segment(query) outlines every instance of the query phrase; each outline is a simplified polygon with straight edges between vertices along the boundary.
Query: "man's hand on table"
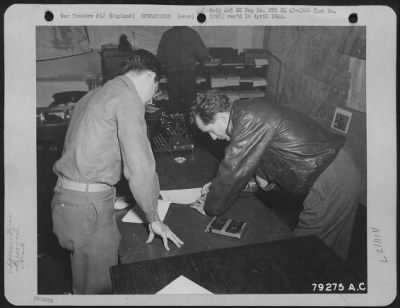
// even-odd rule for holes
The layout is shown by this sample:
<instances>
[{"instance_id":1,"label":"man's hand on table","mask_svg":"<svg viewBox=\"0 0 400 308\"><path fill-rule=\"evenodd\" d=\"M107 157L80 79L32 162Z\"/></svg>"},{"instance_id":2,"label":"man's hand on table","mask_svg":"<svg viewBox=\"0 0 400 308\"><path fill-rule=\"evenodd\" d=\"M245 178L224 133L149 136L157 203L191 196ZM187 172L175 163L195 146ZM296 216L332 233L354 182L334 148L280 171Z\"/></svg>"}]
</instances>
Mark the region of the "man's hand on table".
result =
<instances>
[{"instance_id":1,"label":"man's hand on table","mask_svg":"<svg viewBox=\"0 0 400 308\"><path fill-rule=\"evenodd\" d=\"M190 207L194 209L200 213L205 216L207 216L204 210L204 201L202 201L196 200L195 202L190 205Z\"/></svg>"},{"instance_id":2,"label":"man's hand on table","mask_svg":"<svg viewBox=\"0 0 400 308\"><path fill-rule=\"evenodd\" d=\"M256 176L256 181L259 186L260 187L265 191L270 191L275 189L276 188L276 184L275 183L271 183L267 181L268 180L262 178L258 176Z\"/></svg>"},{"instance_id":3,"label":"man's hand on table","mask_svg":"<svg viewBox=\"0 0 400 308\"><path fill-rule=\"evenodd\" d=\"M204 204L212 182L207 182L202 188L201 192L201 196L194 202L190 205L190 207L196 210L203 215L206 216L206 214L204 210Z\"/></svg>"},{"instance_id":4,"label":"man's hand on table","mask_svg":"<svg viewBox=\"0 0 400 308\"><path fill-rule=\"evenodd\" d=\"M201 196L207 196L208 193L210 189L210 187L212 183L211 181L209 182L204 185L203 186L201 190Z\"/></svg>"},{"instance_id":5,"label":"man's hand on table","mask_svg":"<svg viewBox=\"0 0 400 308\"><path fill-rule=\"evenodd\" d=\"M152 222L149 224L149 236L146 242L146 243L150 243L154 240L155 234L159 235L162 239L165 247L165 249L169 251L168 240L169 239L170 240L179 248L183 245L183 241L178 238L170 229L167 225L162 222L162 221L157 220Z\"/></svg>"}]
</instances>

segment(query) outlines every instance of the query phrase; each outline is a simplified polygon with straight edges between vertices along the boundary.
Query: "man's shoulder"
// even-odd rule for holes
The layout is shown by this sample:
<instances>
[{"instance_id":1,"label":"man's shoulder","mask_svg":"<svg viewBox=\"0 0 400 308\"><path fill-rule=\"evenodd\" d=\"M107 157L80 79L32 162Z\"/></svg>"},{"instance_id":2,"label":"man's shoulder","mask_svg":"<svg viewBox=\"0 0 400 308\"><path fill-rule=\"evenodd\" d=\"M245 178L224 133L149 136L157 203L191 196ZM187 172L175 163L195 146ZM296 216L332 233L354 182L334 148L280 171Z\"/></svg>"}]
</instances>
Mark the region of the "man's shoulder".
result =
<instances>
[{"instance_id":1,"label":"man's shoulder","mask_svg":"<svg viewBox=\"0 0 400 308\"><path fill-rule=\"evenodd\" d=\"M263 98L256 98L258 99L254 99L240 100L235 102L234 105L236 110L246 111L251 112L261 112L264 110L266 110L278 108L278 106L274 106L274 104Z\"/></svg>"},{"instance_id":2,"label":"man's shoulder","mask_svg":"<svg viewBox=\"0 0 400 308\"><path fill-rule=\"evenodd\" d=\"M103 90L110 93L119 95L120 96L127 96L132 95L132 92L135 92L134 86L127 78L122 75L120 75L106 82L103 86Z\"/></svg>"},{"instance_id":3,"label":"man's shoulder","mask_svg":"<svg viewBox=\"0 0 400 308\"><path fill-rule=\"evenodd\" d=\"M284 117L281 108L275 104L264 99L250 99L248 100L244 100L238 101L234 103L233 114L233 119L237 120L234 122L253 122L270 123L275 122Z\"/></svg>"},{"instance_id":4,"label":"man's shoulder","mask_svg":"<svg viewBox=\"0 0 400 308\"><path fill-rule=\"evenodd\" d=\"M108 81L97 91L96 96L96 101L100 102L101 100L105 104L109 106L120 106L126 104L130 105L137 100L137 96L134 93L134 91L118 77Z\"/></svg>"},{"instance_id":5,"label":"man's shoulder","mask_svg":"<svg viewBox=\"0 0 400 308\"><path fill-rule=\"evenodd\" d=\"M184 35L187 36L194 37L198 35L198 32L192 28L187 26L175 26L177 27L173 27L164 32L164 36L170 36L168 37L175 36L180 36Z\"/></svg>"}]
</instances>

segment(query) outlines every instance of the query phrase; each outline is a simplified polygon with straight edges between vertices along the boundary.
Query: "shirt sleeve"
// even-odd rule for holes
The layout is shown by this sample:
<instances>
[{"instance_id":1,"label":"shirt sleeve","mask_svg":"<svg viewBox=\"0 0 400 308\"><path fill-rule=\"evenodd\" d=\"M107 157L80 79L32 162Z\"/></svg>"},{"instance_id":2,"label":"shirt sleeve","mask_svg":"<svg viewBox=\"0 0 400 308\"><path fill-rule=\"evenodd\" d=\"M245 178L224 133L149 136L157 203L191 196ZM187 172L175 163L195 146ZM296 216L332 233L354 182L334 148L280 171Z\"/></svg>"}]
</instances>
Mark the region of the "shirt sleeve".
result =
<instances>
[{"instance_id":1,"label":"shirt sleeve","mask_svg":"<svg viewBox=\"0 0 400 308\"><path fill-rule=\"evenodd\" d=\"M155 167L155 162L153 154L147 134L147 128L144 116L144 106L136 106L131 97L126 99L126 102L121 102L116 112L118 136L123 162L123 169L124 175L129 182L129 186L133 196L146 215L148 222L159 220L157 209L157 202L160 190L158 177Z\"/></svg>"},{"instance_id":2,"label":"shirt sleeve","mask_svg":"<svg viewBox=\"0 0 400 308\"><path fill-rule=\"evenodd\" d=\"M237 197L239 193L245 186L255 171L259 163L266 148L272 139L273 133L273 129L267 124L256 120L252 114L245 114L234 122L231 141L225 152L225 156L219 166L216 176L212 182L204 207L206 214L210 216L218 216L227 211Z\"/></svg>"}]
</instances>

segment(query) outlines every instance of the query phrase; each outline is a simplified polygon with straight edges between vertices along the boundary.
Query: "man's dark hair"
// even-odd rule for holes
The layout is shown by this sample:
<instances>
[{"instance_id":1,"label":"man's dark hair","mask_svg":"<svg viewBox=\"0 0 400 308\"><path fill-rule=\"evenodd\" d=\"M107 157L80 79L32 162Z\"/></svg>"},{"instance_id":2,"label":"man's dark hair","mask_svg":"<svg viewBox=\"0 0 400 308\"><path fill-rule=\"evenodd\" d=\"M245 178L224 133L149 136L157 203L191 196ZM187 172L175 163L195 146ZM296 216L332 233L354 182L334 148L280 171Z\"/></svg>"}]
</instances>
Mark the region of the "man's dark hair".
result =
<instances>
[{"instance_id":1,"label":"man's dark hair","mask_svg":"<svg viewBox=\"0 0 400 308\"><path fill-rule=\"evenodd\" d=\"M195 122L196 114L200 118L205 125L212 123L215 115L220 112L225 112L230 111L232 103L227 96L215 90L210 90L204 94L198 93L194 104L191 109L191 123Z\"/></svg>"},{"instance_id":2,"label":"man's dark hair","mask_svg":"<svg viewBox=\"0 0 400 308\"><path fill-rule=\"evenodd\" d=\"M155 81L159 81L162 73L162 69L160 64L156 57L152 53L148 51L143 49L139 49L132 52L132 53L126 60L123 64L122 69L122 75L132 70L140 72L148 70L153 72L156 74Z\"/></svg>"}]
</instances>

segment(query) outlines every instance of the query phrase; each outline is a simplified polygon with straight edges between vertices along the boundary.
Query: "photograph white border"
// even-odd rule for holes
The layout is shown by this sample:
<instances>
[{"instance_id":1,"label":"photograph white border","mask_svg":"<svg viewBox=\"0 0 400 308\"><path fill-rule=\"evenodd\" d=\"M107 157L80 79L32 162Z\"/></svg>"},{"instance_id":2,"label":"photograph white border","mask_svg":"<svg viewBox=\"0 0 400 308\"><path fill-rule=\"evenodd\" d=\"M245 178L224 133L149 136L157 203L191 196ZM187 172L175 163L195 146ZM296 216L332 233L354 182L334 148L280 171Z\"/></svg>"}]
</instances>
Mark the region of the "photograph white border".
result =
<instances>
[{"instance_id":1,"label":"photograph white border","mask_svg":"<svg viewBox=\"0 0 400 308\"><path fill-rule=\"evenodd\" d=\"M222 19L208 19L204 25L262 25L266 26L275 25L322 25L333 26L348 25L348 16L355 11L358 15L358 24L367 26L367 158L368 169L367 182L367 191L368 294L297 294L168 296L122 295L73 296L69 295L37 295L37 210L35 205L37 196L36 161L36 121L35 117L36 77L35 26L49 24L43 18L45 10L51 10L57 18L61 14L95 14L99 11L112 12L116 15L134 11L137 16L144 14L169 13L174 16L174 20L147 18L134 20L139 25L198 25L197 20L177 19L177 13L196 16L200 11L209 16L212 6L120 5L88 5L14 4L4 13L4 59L5 79L4 126L5 198L4 235L5 255L4 274L6 299L14 305L177 305L184 303L188 305L310 305L349 306L357 305L376 306L385 306L393 301L397 293L396 244L396 194L397 190L396 155L396 13L388 6L341 6L317 7L333 10L336 14L313 14L295 13L280 19L251 19L242 21ZM132 21L107 17L103 20L85 19L55 19L52 25L132 25ZM304 6L292 5L258 5L258 7L297 8L299 12ZM376 239L379 233L380 247L384 252L385 261L382 261L382 254L377 252ZM17 244L19 251L18 259L12 258ZM12 270L11 261L17 261L18 270ZM249 7L246 5L225 5L220 7ZM307 6L313 13L314 6Z\"/></svg>"}]
</instances>

